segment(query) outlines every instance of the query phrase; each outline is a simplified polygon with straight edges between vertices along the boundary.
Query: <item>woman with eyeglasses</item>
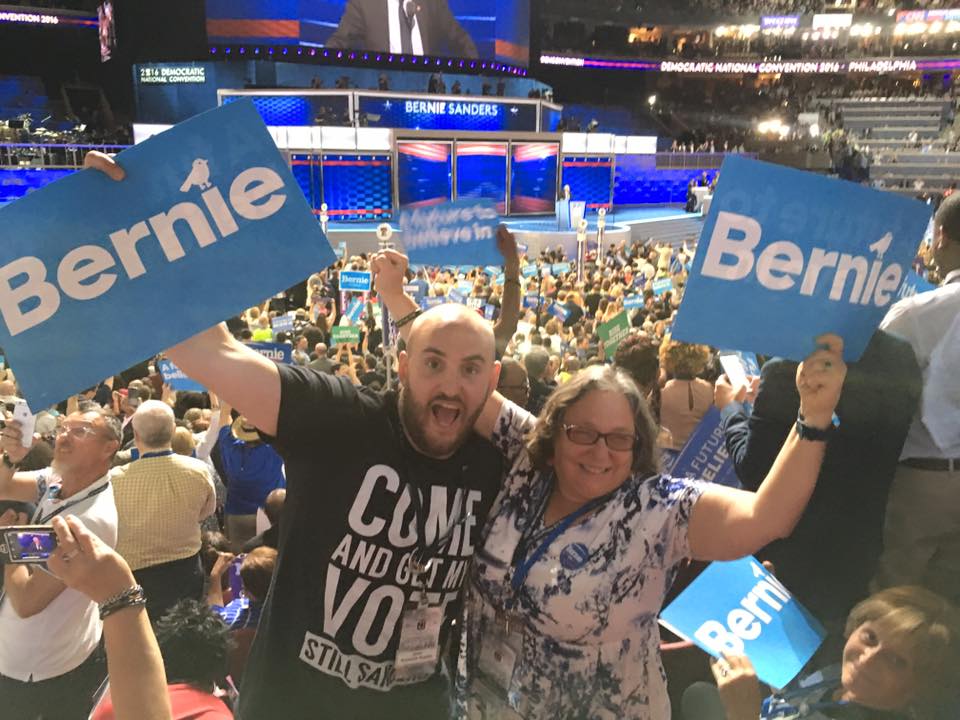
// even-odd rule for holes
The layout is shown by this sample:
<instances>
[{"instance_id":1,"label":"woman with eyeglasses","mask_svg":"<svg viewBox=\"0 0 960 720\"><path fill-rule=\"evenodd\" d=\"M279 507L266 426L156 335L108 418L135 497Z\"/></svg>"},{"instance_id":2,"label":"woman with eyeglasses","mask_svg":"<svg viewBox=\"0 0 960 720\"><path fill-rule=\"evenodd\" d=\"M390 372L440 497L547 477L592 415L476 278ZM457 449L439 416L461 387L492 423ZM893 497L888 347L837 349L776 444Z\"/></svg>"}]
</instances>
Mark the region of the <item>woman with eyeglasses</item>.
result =
<instances>
[{"instance_id":1,"label":"woman with eyeglasses","mask_svg":"<svg viewBox=\"0 0 960 720\"><path fill-rule=\"evenodd\" d=\"M727 560L744 556L791 532L813 491L845 374L840 338L824 335L819 348L799 368L796 382L801 398L801 416L764 483L755 494L714 485L700 480L672 479L658 473L657 428L640 389L623 370L599 366L587 368L552 393L538 419L495 393L474 428L504 452L510 470L484 530L484 545L475 554L466 613L467 643L460 672L469 717L502 720L513 718L561 720L604 719L668 720L671 712L659 652L658 615L679 563L684 559Z\"/></svg>"}]
</instances>

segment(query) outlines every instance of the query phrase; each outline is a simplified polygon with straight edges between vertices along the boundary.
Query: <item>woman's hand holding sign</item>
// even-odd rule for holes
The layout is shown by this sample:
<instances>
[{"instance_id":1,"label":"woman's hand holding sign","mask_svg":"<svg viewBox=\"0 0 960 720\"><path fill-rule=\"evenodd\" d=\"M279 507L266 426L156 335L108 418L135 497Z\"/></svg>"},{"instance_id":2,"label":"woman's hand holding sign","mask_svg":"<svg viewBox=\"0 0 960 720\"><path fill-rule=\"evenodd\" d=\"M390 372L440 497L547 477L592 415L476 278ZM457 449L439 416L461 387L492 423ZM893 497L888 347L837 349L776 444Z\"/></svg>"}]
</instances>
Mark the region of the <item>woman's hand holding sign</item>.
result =
<instances>
[{"instance_id":1,"label":"woman's hand holding sign","mask_svg":"<svg viewBox=\"0 0 960 720\"><path fill-rule=\"evenodd\" d=\"M843 341L839 336L827 334L817 338L818 349L803 361L798 368L796 382L797 388L800 395L800 413L807 424L813 427L824 429L831 425L834 411L839 399L846 373L846 366L842 358L843 348Z\"/></svg>"}]
</instances>

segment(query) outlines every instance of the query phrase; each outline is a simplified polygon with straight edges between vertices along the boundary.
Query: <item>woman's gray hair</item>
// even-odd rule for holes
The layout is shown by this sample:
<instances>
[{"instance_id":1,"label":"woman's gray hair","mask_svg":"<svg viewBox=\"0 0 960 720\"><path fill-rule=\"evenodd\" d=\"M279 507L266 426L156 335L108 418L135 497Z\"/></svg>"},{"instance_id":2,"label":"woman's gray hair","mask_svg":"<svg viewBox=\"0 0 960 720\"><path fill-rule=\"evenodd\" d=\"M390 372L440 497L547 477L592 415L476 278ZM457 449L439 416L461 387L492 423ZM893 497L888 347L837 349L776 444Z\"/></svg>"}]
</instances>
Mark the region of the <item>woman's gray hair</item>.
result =
<instances>
[{"instance_id":1,"label":"woman's gray hair","mask_svg":"<svg viewBox=\"0 0 960 720\"><path fill-rule=\"evenodd\" d=\"M655 441L659 431L641 390L632 378L624 371L616 367L597 365L581 370L568 381L558 386L549 397L533 429L527 439L527 448L533 467L541 471L549 468L549 461L553 459L556 440L561 432L566 410L591 391L606 391L619 393L626 397L633 412L636 436L633 454L632 471L648 475L659 472L659 457Z\"/></svg>"}]
</instances>

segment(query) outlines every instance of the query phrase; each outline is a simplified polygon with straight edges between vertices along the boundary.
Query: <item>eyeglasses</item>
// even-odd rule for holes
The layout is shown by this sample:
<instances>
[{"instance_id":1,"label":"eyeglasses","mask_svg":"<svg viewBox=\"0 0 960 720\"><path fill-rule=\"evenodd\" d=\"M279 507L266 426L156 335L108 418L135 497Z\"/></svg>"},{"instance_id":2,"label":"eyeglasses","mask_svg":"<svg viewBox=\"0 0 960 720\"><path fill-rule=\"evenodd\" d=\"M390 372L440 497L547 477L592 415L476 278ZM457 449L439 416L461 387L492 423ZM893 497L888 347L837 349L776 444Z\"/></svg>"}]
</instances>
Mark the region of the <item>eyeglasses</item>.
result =
<instances>
[{"instance_id":1,"label":"eyeglasses","mask_svg":"<svg viewBox=\"0 0 960 720\"><path fill-rule=\"evenodd\" d=\"M89 425L75 425L73 426L62 426L56 430L54 434L57 439L69 434L73 439L82 440L91 436L102 435Z\"/></svg>"},{"instance_id":2,"label":"eyeglasses","mask_svg":"<svg viewBox=\"0 0 960 720\"><path fill-rule=\"evenodd\" d=\"M601 433L591 428L578 425L569 425L563 424L563 428L568 439L575 444L587 446L592 445L603 439L610 450L617 451L629 451L633 449L637 437L633 434L619 432Z\"/></svg>"},{"instance_id":3,"label":"eyeglasses","mask_svg":"<svg viewBox=\"0 0 960 720\"><path fill-rule=\"evenodd\" d=\"M521 384L500 384L497 389L517 389L526 391L530 391L530 386L529 382L525 382Z\"/></svg>"}]
</instances>

